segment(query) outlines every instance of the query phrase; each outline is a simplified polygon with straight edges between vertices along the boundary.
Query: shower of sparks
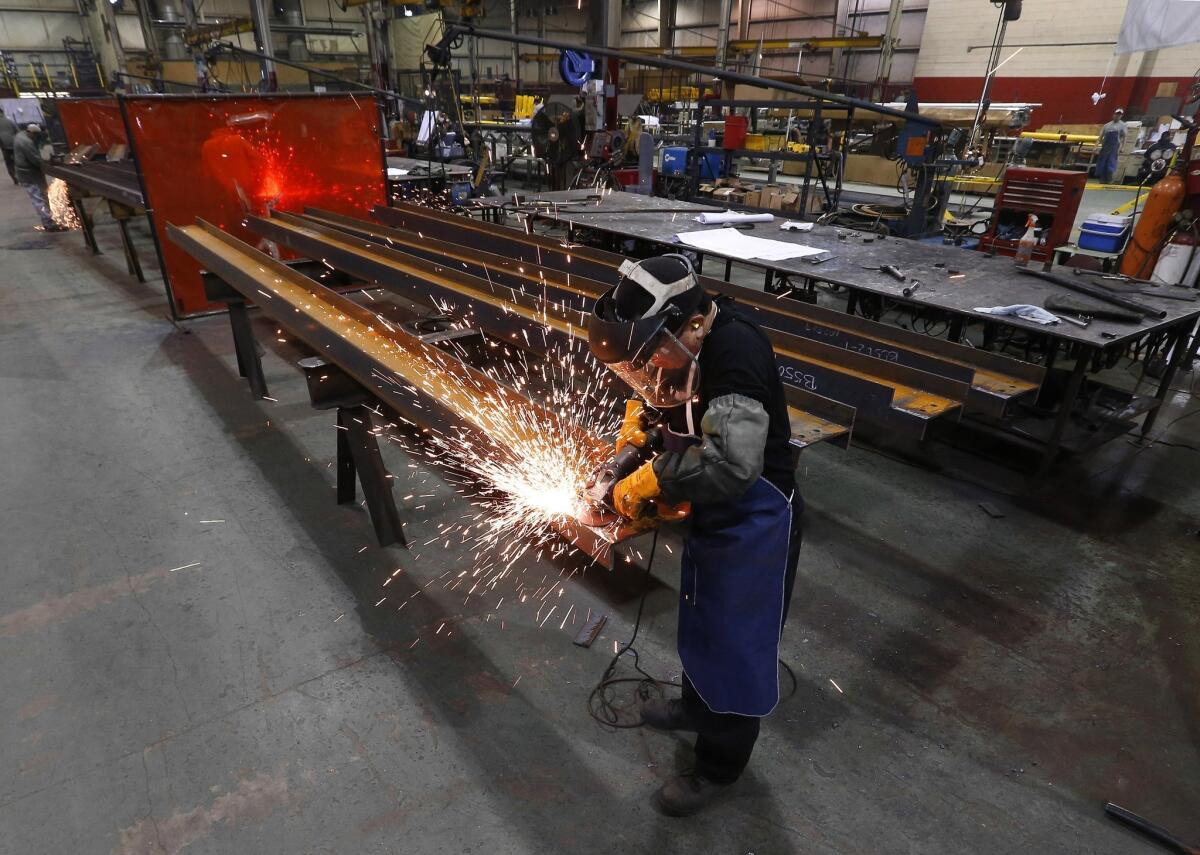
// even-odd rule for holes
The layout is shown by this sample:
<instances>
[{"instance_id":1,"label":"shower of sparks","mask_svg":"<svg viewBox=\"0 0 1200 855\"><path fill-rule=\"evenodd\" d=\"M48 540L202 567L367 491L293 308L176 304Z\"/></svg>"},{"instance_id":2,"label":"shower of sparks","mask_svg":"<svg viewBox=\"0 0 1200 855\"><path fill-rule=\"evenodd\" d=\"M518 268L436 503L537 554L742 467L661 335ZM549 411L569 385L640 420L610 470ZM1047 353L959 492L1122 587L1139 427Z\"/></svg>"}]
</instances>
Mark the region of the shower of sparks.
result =
<instances>
[{"instance_id":1,"label":"shower of sparks","mask_svg":"<svg viewBox=\"0 0 1200 855\"><path fill-rule=\"evenodd\" d=\"M462 391L470 409L462 415L476 430L464 428L445 433L434 430L419 431L413 439L397 432L388 436L408 452L432 462L456 491L471 501L472 509L461 519L441 524L429 541L445 548L453 541L474 550L475 564L469 575L469 594L491 591L516 568L520 558L531 553L553 558L577 551L556 532L575 524L581 495L590 475L612 450L596 438L616 431L614 399L600 369L574 340L570 345L550 349L544 359L499 342L492 342L499 353L484 375L521 395L494 392L465 375L442 371L442 382Z\"/></svg>"},{"instance_id":2,"label":"shower of sparks","mask_svg":"<svg viewBox=\"0 0 1200 855\"><path fill-rule=\"evenodd\" d=\"M70 200L68 187L62 179L52 178L48 184L47 195L47 201L52 218L57 225L66 229L77 230L82 228L80 221L75 209Z\"/></svg>"},{"instance_id":3,"label":"shower of sparks","mask_svg":"<svg viewBox=\"0 0 1200 855\"><path fill-rule=\"evenodd\" d=\"M397 423L378 422L372 432L399 445L413 458L431 463L456 492L468 499L471 505L455 517L437 522L429 489L407 491L435 528L413 547L415 561L424 547L445 550L455 543L470 554L471 568L442 581L445 588L478 597L492 594L505 579L515 583L530 563L582 554L560 531L578 525L579 500L590 476L613 450L601 437L614 435L620 418L609 374L592 358L585 340L576 334L552 336L551 318L581 308L554 304L532 284L526 294L541 298L545 313L538 322L514 317L521 331L506 339L486 337L486 364L469 371L456 354L400 335L384 316L360 304L351 310L291 281L276 277L268 287L272 299L280 299L327 327L380 366L374 377L377 387L403 399L416 414L437 406L453 413L452 428L423 427L402 417ZM471 329L474 318L469 306L445 305L437 307L460 319L450 329ZM519 599L552 597L556 586L520 584ZM492 283L498 296L511 289Z\"/></svg>"}]
</instances>

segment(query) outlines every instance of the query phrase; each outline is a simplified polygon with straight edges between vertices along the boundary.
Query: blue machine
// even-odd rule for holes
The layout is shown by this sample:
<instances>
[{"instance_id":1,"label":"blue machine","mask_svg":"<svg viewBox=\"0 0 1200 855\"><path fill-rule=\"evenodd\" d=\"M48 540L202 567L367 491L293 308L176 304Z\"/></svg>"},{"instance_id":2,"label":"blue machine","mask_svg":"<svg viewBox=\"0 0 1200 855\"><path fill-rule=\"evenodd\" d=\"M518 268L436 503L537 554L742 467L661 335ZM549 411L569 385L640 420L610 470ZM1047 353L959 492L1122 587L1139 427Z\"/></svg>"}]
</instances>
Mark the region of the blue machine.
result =
<instances>
[{"instance_id":1,"label":"blue machine","mask_svg":"<svg viewBox=\"0 0 1200 855\"><path fill-rule=\"evenodd\" d=\"M577 87L581 87L590 80L595 69L595 62L587 52L566 49L562 51L559 62L559 69L561 78L566 84Z\"/></svg>"}]
</instances>

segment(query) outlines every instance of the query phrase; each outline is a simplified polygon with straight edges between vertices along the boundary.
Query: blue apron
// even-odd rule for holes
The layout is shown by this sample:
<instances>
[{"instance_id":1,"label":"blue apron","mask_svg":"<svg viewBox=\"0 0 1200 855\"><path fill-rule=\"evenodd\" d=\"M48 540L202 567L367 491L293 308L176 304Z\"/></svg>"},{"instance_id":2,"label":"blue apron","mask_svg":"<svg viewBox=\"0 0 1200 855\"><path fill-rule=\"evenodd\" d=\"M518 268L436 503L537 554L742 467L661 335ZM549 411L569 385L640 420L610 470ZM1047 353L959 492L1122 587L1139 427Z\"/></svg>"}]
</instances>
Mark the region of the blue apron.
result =
<instances>
[{"instance_id":1,"label":"blue apron","mask_svg":"<svg viewBox=\"0 0 1200 855\"><path fill-rule=\"evenodd\" d=\"M1118 131L1108 131L1103 134L1101 145L1101 150L1098 158L1096 170L1096 177L1106 182L1110 181L1118 168L1118 161L1120 146L1120 135Z\"/></svg>"},{"instance_id":2,"label":"blue apron","mask_svg":"<svg viewBox=\"0 0 1200 855\"><path fill-rule=\"evenodd\" d=\"M724 503L693 503L689 533L683 548L677 645L684 671L704 703L714 712L759 717L768 715L779 702L778 649L781 634L786 570L792 516L790 500L774 485L761 476L740 498ZM675 434L666 429L663 440L666 451L680 452L700 441L698 437Z\"/></svg>"}]
</instances>

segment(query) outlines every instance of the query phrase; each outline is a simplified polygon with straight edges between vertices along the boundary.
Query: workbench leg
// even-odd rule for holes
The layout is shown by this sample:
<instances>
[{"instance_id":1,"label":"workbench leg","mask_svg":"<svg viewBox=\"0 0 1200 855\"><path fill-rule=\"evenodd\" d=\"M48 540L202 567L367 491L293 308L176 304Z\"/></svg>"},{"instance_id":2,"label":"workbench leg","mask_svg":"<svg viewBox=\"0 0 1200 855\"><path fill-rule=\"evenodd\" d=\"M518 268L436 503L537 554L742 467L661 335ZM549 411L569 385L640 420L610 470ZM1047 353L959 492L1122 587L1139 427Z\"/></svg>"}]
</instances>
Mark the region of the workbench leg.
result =
<instances>
[{"instance_id":1,"label":"workbench leg","mask_svg":"<svg viewBox=\"0 0 1200 855\"><path fill-rule=\"evenodd\" d=\"M1188 329L1182 329L1173 339L1170 356L1165 369L1155 396L1160 405L1148 412L1144 420L1140 435L1144 439L1149 433L1155 424L1164 401L1186 352L1193 351L1194 347L1188 347Z\"/></svg>"},{"instance_id":2,"label":"workbench leg","mask_svg":"<svg viewBox=\"0 0 1200 855\"><path fill-rule=\"evenodd\" d=\"M774 281L774 275L772 269L766 269L764 277L764 293L772 293L772 288Z\"/></svg>"},{"instance_id":3,"label":"workbench leg","mask_svg":"<svg viewBox=\"0 0 1200 855\"><path fill-rule=\"evenodd\" d=\"M101 254L94 234L94 223L87 211L82 201L72 195L71 200L72 205L80 222L86 244L94 256Z\"/></svg>"},{"instance_id":4,"label":"workbench leg","mask_svg":"<svg viewBox=\"0 0 1200 855\"><path fill-rule=\"evenodd\" d=\"M1040 463L1035 480L1040 482L1049 471L1057 455L1065 430L1070 419L1084 379L1087 366L1091 358L1090 348L1082 347L1077 359L1055 419L1054 424Z\"/></svg>"},{"instance_id":5,"label":"workbench leg","mask_svg":"<svg viewBox=\"0 0 1200 855\"><path fill-rule=\"evenodd\" d=\"M255 346L255 342L245 303L241 301L229 301L228 306L229 317L240 374L248 380L253 398L260 399L266 397L268 391L259 356Z\"/></svg>"},{"instance_id":6,"label":"workbench leg","mask_svg":"<svg viewBox=\"0 0 1200 855\"><path fill-rule=\"evenodd\" d=\"M135 276L138 281L144 283L146 280L129 231L127 218L119 218L117 221L121 236L123 248L125 254L128 271Z\"/></svg>"},{"instance_id":7,"label":"workbench leg","mask_svg":"<svg viewBox=\"0 0 1200 855\"><path fill-rule=\"evenodd\" d=\"M948 333L948 339L952 342L957 344L962 341L964 330L964 320L960 317L955 317L950 321Z\"/></svg>"},{"instance_id":8,"label":"workbench leg","mask_svg":"<svg viewBox=\"0 0 1200 855\"><path fill-rule=\"evenodd\" d=\"M852 289L848 289L847 303L846 308L846 313L853 316L856 312L858 303L858 294L856 290Z\"/></svg>"},{"instance_id":9,"label":"workbench leg","mask_svg":"<svg viewBox=\"0 0 1200 855\"><path fill-rule=\"evenodd\" d=\"M338 503L343 504L354 501L354 473L361 484L378 543L381 547L396 544L407 545L391 485L391 477L384 464L373 428L370 412L365 406L337 408L338 436ZM348 470L348 479L342 474ZM348 487L344 487L344 481L348 481ZM343 463L344 456L350 458Z\"/></svg>"},{"instance_id":10,"label":"workbench leg","mask_svg":"<svg viewBox=\"0 0 1200 855\"><path fill-rule=\"evenodd\" d=\"M731 280L732 264L732 259L727 259L725 266L724 278L727 282Z\"/></svg>"}]
</instances>

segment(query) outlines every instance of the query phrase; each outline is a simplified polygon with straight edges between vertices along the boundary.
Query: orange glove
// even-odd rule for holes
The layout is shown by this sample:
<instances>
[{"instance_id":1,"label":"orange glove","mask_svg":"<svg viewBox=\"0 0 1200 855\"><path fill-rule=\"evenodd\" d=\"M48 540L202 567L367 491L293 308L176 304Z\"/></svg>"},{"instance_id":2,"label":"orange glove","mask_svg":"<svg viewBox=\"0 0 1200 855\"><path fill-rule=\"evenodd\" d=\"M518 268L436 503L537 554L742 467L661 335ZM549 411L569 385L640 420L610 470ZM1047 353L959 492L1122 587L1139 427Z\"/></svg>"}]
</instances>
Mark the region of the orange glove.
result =
<instances>
[{"instance_id":1,"label":"orange glove","mask_svg":"<svg viewBox=\"0 0 1200 855\"><path fill-rule=\"evenodd\" d=\"M641 401L635 400L627 400L625 410L625 415L615 442L615 451L619 452L625 445L632 445L639 448L643 447L647 440L644 425L644 407Z\"/></svg>"},{"instance_id":2,"label":"orange glove","mask_svg":"<svg viewBox=\"0 0 1200 855\"><path fill-rule=\"evenodd\" d=\"M648 461L613 487L613 507L623 516L632 520L641 516L648 502L660 495L660 488L652 464Z\"/></svg>"}]
</instances>

